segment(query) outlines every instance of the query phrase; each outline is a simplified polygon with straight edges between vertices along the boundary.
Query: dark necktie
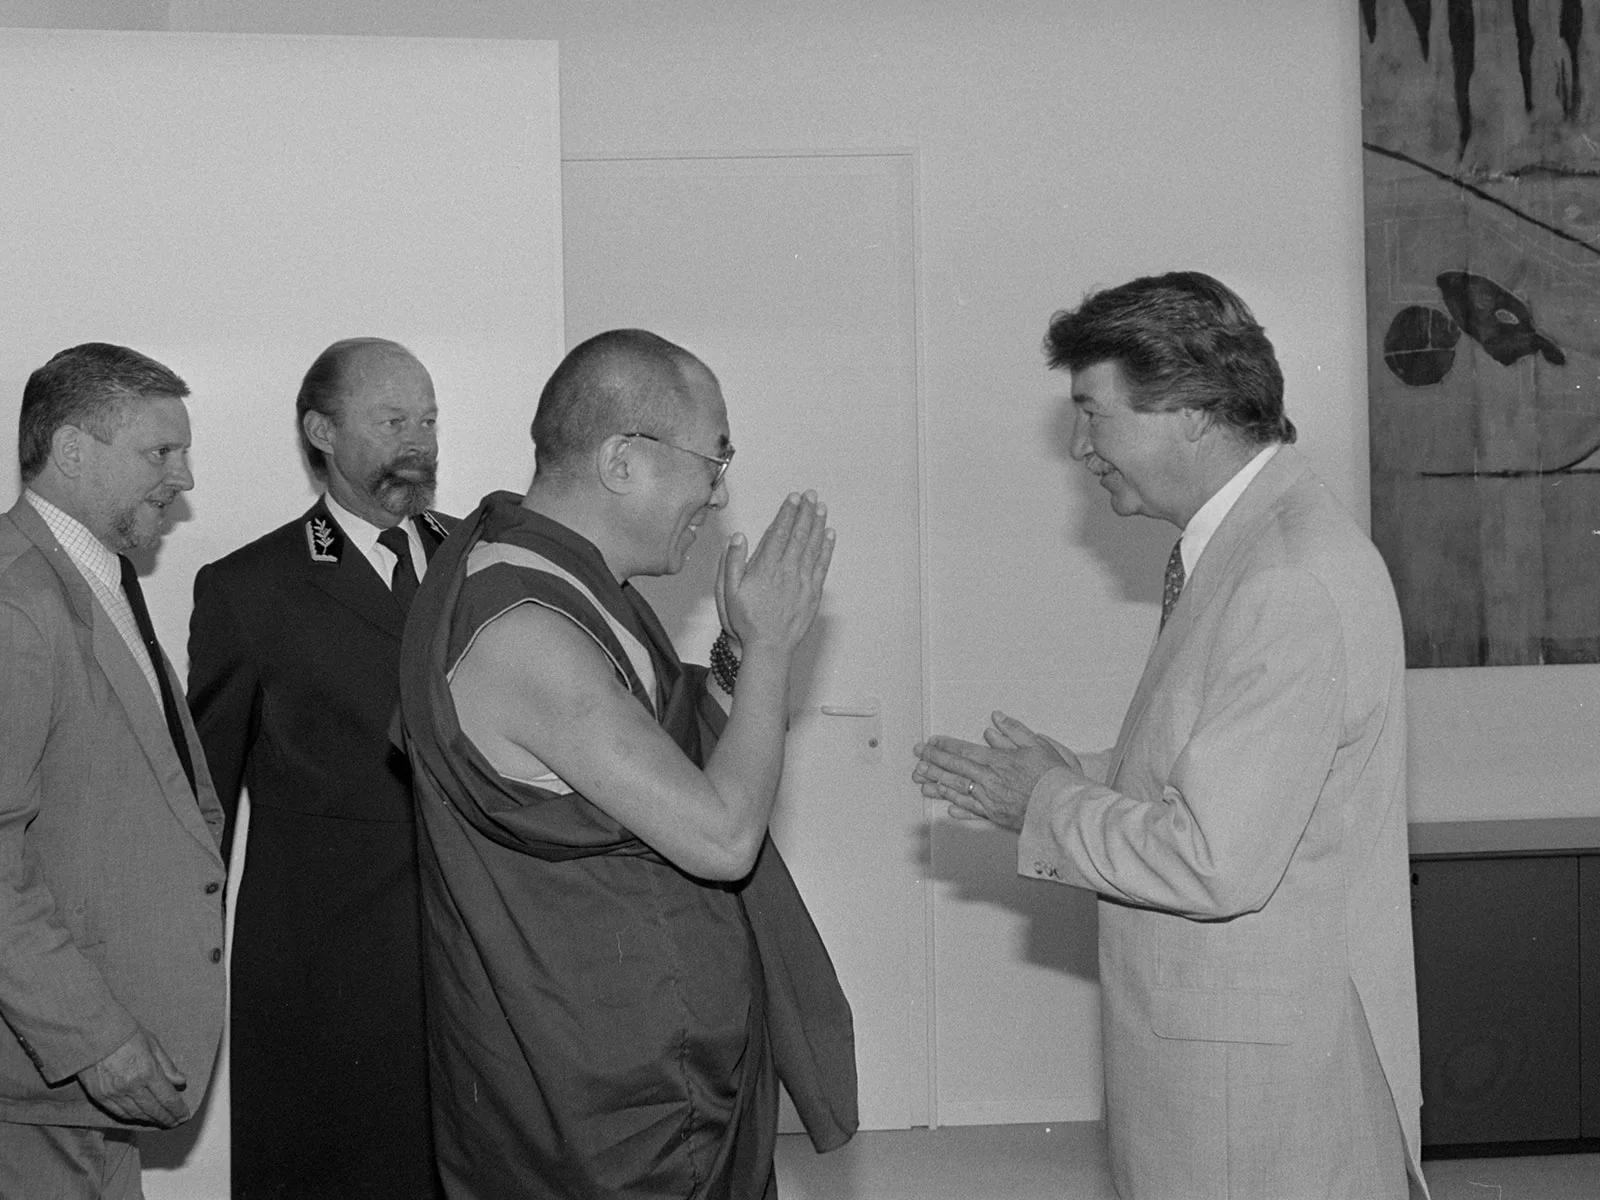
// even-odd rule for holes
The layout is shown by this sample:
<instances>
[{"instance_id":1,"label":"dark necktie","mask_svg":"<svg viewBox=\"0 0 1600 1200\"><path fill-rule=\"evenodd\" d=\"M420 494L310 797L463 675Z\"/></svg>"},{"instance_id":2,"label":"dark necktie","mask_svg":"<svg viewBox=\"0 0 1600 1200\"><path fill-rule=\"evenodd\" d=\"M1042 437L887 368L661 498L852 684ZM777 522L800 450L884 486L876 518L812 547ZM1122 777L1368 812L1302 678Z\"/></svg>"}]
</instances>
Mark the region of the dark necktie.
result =
<instances>
[{"instance_id":1,"label":"dark necktie","mask_svg":"<svg viewBox=\"0 0 1600 1200\"><path fill-rule=\"evenodd\" d=\"M177 704L164 664L164 658L152 624L136 571L127 557L119 555L122 587L131 609L141 636L154 668L165 718L170 735L192 792L196 794L194 769L186 736L178 713Z\"/></svg>"},{"instance_id":2,"label":"dark necktie","mask_svg":"<svg viewBox=\"0 0 1600 1200\"><path fill-rule=\"evenodd\" d=\"M1181 593L1185 583L1185 572L1181 554L1181 539L1173 547L1165 568L1161 608L1160 627L1164 627Z\"/></svg>"},{"instance_id":3,"label":"dark necktie","mask_svg":"<svg viewBox=\"0 0 1600 1200\"><path fill-rule=\"evenodd\" d=\"M407 612L419 586L418 578L415 572L410 543L403 524L382 530L377 541L392 552L397 559L391 578L391 589L403 615Z\"/></svg>"}]
</instances>

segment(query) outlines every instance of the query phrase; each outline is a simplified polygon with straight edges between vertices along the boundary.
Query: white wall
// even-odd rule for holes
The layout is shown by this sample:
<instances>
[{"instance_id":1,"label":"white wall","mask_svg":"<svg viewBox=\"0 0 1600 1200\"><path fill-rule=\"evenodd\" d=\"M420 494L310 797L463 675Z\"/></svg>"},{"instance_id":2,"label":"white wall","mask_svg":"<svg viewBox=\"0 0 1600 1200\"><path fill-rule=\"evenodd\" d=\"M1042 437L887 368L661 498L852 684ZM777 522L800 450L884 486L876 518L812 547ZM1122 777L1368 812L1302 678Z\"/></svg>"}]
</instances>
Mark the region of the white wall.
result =
<instances>
[{"instance_id":1,"label":"white wall","mask_svg":"<svg viewBox=\"0 0 1600 1200\"><path fill-rule=\"evenodd\" d=\"M1139 273L1188 266L1220 275L1252 303L1279 349L1304 450L1360 515L1367 509L1367 472L1357 18L1354 5L1316 0L1132 0L1119 4L945 0L767 0L482 1L440 6L425 0L261 0L249 5L213 0L131 5L0 0L0 22L118 24L124 11L156 28L553 38L561 42L563 151L574 157L909 147L918 151L931 727L974 732L996 705L1084 746L1110 743L1152 637L1161 566L1173 534L1167 526L1117 520L1062 451L1061 379L1045 373L1038 347L1050 311ZM1413 816L1430 819L1599 813L1600 748L1590 731L1600 667L1413 673ZM1099 1113L1091 906L1060 896L1059 956L1030 945L1027 914L1056 902L998 885L966 902L996 908L1006 951L1071 975L1042 1012L1029 988L995 998L995 1028L962 1031L1010 1071L1036 1070L1016 1049L1036 1037L1064 1050L1047 1061L1065 1077L1065 1117Z\"/></svg>"}]
</instances>

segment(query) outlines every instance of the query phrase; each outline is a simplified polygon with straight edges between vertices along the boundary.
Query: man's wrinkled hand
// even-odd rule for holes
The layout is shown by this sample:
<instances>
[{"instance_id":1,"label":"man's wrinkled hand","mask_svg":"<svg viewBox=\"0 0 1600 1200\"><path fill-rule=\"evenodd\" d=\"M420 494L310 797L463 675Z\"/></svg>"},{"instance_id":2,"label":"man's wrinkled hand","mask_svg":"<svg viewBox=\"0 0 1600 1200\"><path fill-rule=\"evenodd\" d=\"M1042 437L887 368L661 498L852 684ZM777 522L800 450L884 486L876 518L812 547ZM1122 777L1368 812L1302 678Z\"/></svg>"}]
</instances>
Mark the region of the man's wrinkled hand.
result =
<instances>
[{"instance_id":1,"label":"man's wrinkled hand","mask_svg":"<svg viewBox=\"0 0 1600 1200\"><path fill-rule=\"evenodd\" d=\"M724 624L746 649L758 643L776 645L785 651L792 650L808 630L818 609L835 542L835 532L826 525L827 510L812 491L787 497L753 553L748 556L743 534L732 535L719 563L717 583L718 610Z\"/></svg>"},{"instance_id":2,"label":"man's wrinkled hand","mask_svg":"<svg viewBox=\"0 0 1600 1200\"><path fill-rule=\"evenodd\" d=\"M77 1077L91 1100L100 1108L126 1122L171 1127L183 1122L191 1115L179 1092L186 1087L186 1079L155 1036L140 1029L124 1043L98 1062L80 1071Z\"/></svg>"},{"instance_id":3,"label":"man's wrinkled hand","mask_svg":"<svg viewBox=\"0 0 1600 1200\"><path fill-rule=\"evenodd\" d=\"M994 712L983 745L937 734L912 748L918 760L911 777L926 798L946 800L951 815L961 819L983 819L1010 830L1021 830L1033 789L1046 773L1060 766L1081 772L1080 762L1071 751L1000 712Z\"/></svg>"}]
</instances>

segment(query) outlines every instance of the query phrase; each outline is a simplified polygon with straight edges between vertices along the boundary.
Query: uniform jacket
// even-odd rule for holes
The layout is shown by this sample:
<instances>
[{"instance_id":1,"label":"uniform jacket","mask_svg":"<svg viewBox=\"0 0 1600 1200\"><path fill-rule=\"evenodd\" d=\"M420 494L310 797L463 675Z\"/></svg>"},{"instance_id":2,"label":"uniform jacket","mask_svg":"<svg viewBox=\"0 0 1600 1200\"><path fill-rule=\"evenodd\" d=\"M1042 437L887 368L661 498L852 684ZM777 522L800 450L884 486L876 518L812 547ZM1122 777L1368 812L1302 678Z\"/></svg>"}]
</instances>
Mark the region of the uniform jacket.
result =
<instances>
[{"instance_id":1,"label":"uniform jacket","mask_svg":"<svg viewBox=\"0 0 1600 1200\"><path fill-rule=\"evenodd\" d=\"M1376 550L1293 449L1283 445L1242 494L1202 554L1154 648L1098 785L1075 782L1059 769L1040 780L1030 801L1018 852L1020 872L1099 892L1100 956L1107 1114L1114 1178L1123 1197L1368 1197L1405 1194L1405 1184L1355 1112L1403 1129L1407 1164L1418 1177L1420 1087L1406 832L1403 656L1399 616L1390 581Z\"/></svg>"},{"instance_id":2,"label":"uniform jacket","mask_svg":"<svg viewBox=\"0 0 1600 1200\"><path fill-rule=\"evenodd\" d=\"M253 811L270 808L313 816L412 824L408 766L387 735L398 699L398 654L404 619L388 587L361 552L349 545L321 499L304 515L198 571L190 630L190 701L229 826L229 846L241 788L248 786ZM451 519L430 512L418 521L430 550L444 537Z\"/></svg>"},{"instance_id":3,"label":"uniform jacket","mask_svg":"<svg viewBox=\"0 0 1600 1200\"><path fill-rule=\"evenodd\" d=\"M389 737L398 697L398 660L404 616L386 581L344 534L320 498L307 513L198 571L190 630L189 701L229 824L230 847L242 788L249 790L251 816L234 926L230 1047L231 1148L234 1198L429 1197L434 1188L425 1063L415 831L409 765ZM416 524L429 554L444 537L444 519L425 513Z\"/></svg>"},{"instance_id":4,"label":"uniform jacket","mask_svg":"<svg viewBox=\"0 0 1600 1200\"><path fill-rule=\"evenodd\" d=\"M127 644L35 509L21 498L0 520L0 651L5 665L0 704L0 1013L9 1029L0 1029L0 1119L24 1123L117 1126L122 1122L92 1105L73 1076L121 1045L141 1026L154 1035L188 1079L182 1097L192 1114L204 1098L220 1040L225 1003L223 818L187 710L178 705L196 774L195 790L188 785L159 701ZM162 661L176 696L183 693L169 662Z\"/></svg>"}]
</instances>

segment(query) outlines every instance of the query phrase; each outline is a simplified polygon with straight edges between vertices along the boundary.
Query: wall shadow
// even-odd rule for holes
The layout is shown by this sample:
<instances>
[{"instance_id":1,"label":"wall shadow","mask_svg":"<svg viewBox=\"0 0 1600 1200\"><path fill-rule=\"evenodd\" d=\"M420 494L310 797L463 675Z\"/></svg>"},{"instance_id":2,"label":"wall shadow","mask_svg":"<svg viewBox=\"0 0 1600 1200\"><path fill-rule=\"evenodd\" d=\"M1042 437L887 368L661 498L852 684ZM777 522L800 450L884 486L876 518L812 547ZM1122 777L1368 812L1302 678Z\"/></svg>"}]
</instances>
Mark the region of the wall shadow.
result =
<instances>
[{"instance_id":1,"label":"wall shadow","mask_svg":"<svg viewBox=\"0 0 1600 1200\"><path fill-rule=\"evenodd\" d=\"M190 1158L205 1128L215 1092L216 1073L214 1065L211 1086L201 1106L188 1121L173 1129L141 1130L138 1140L142 1165L145 1170L177 1170Z\"/></svg>"},{"instance_id":2,"label":"wall shadow","mask_svg":"<svg viewBox=\"0 0 1600 1200\"><path fill-rule=\"evenodd\" d=\"M1016 836L985 823L954 820L941 815L926 823L920 831L921 865L929 878L950 886L950 898L967 904L989 905L1006 909L1025 920L1024 961L1095 983L1098 979L1097 897L1089 891L1019 876L1016 871Z\"/></svg>"}]
</instances>

